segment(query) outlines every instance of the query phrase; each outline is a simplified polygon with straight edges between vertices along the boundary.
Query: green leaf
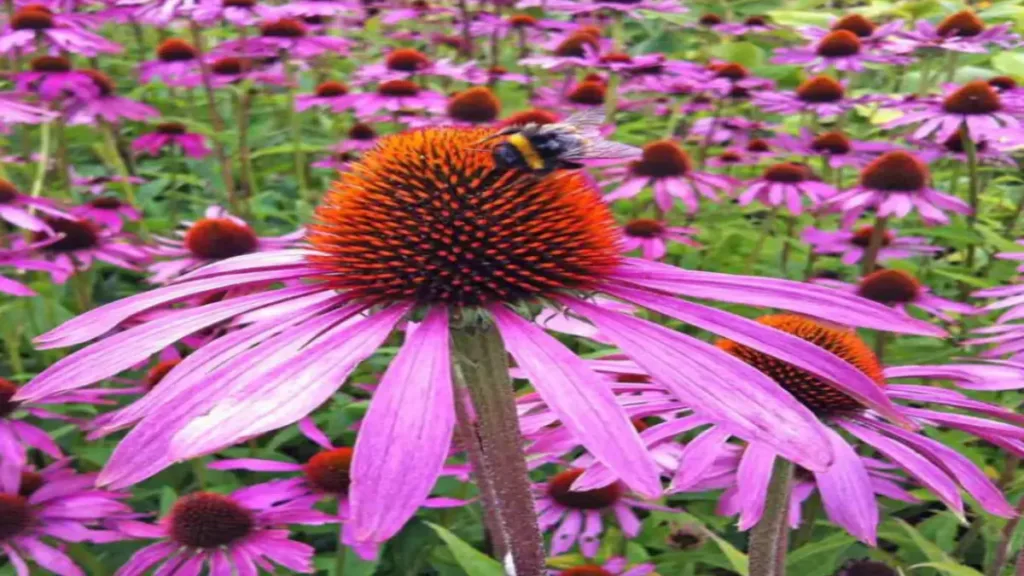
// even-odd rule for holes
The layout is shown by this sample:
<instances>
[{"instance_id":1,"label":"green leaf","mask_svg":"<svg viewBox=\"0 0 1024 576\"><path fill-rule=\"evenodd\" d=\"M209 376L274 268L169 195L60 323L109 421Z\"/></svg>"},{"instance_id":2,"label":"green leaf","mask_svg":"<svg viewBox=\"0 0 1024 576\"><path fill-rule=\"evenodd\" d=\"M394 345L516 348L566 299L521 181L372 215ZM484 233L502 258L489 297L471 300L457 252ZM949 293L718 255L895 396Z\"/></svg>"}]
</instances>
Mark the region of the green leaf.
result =
<instances>
[{"instance_id":1,"label":"green leaf","mask_svg":"<svg viewBox=\"0 0 1024 576\"><path fill-rule=\"evenodd\" d=\"M767 13L767 14L773 22L783 26L815 26L827 28L834 16L824 10L819 12L811 11L774 10Z\"/></svg>"},{"instance_id":2,"label":"green leaf","mask_svg":"<svg viewBox=\"0 0 1024 576\"><path fill-rule=\"evenodd\" d=\"M1018 52L1002 52L992 57L991 61L993 68L1002 73L1019 77L1021 76L1021 71L1024 70L1024 53Z\"/></svg>"},{"instance_id":3,"label":"green leaf","mask_svg":"<svg viewBox=\"0 0 1024 576\"><path fill-rule=\"evenodd\" d=\"M719 549L726 558L733 569L741 576L748 576L749 572L749 563L747 555L736 548L729 542L714 532L706 528L702 522L696 517L686 513L681 512L676 515L695 528L716 544Z\"/></svg>"},{"instance_id":4,"label":"green leaf","mask_svg":"<svg viewBox=\"0 0 1024 576\"><path fill-rule=\"evenodd\" d=\"M949 555L936 544L928 539L923 535L913 526L901 519L898 519L894 522L905 531L912 541L917 547L930 561L944 564L955 565Z\"/></svg>"},{"instance_id":5,"label":"green leaf","mask_svg":"<svg viewBox=\"0 0 1024 576\"><path fill-rule=\"evenodd\" d=\"M959 564L948 562L932 562L913 565L909 569L913 571L922 568L930 568L939 570L951 576L983 576L982 573L972 568Z\"/></svg>"},{"instance_id":6,"label":"green leaf","mask_svg":"<svg viewBox=\"0 0 1024 576\"><path fill-rule=\"evenodd\" d=\"M505 576L505 571L502 565L497 561L477 550L444 527L426 521L429 527L433 529L449 548L459 566L468 574L474 576Z\"/></svg>"},{"instance_id":7,"label":"green leaf","mask_svg":"<svg viewBox=\"0 0 1024 576\"><path fill-rule=\"evenodd\" d=\"M725 61L737 63L751 69L757 68L761 66L765 59L765 51L753 43L747 42L732 42L712 47L709 51L712 55Z\"/></svg>"}]
</instances>

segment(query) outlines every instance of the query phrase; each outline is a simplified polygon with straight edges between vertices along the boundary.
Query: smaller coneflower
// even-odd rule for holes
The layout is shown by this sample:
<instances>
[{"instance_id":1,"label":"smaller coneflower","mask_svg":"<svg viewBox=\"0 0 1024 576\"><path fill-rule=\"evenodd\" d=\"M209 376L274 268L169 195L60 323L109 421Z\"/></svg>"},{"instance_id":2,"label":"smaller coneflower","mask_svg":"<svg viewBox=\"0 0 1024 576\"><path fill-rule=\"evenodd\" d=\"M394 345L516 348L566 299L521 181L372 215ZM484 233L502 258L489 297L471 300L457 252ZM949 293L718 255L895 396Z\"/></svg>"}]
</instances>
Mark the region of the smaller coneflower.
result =
<instances>
[{"instance_id":1,"label":"smaller coneflower","mask_svg":"<svg viewBox=\"0 0 1024 576\"><path fill-rule=\"evenodd\" d=\"M597 13L612 13L631 18L641 18L642 11L650 11L662 13L682 13L687 11L686 7L672 0L629 0L624 2L620 0L600 0L590 1L556 0L545 2L541 0L531 0L527 2L521 0L517 5L524 8L533 5L540 5L551 11L558 12L563 12L573 15L583 15Z\"/></svg>"},{"instance_id":2,"label":"smaller coneflower","mask_svg":"<svg viewBox=\"0 0 1024 576\"><path fill-rule=\"evenodd\" d=\"M129 495L93 488L95 475L79 474L69 468L67 461L61 461L37 471L25 467L0 477L0 557L5 557L18 575L30 574L26 561L32 561L43 569L40 573L72 576L85 574L65 551L64 543L85 542L96 544L125 540L125 536L108 528L119 520L130 517L131 509L121 501ZM55 539L59 544L52 546Z\"/></svg>"},{"instance_id":3,"label":"smaller coneflower","mask_svg":"<svg viewBox=\"0 0 1024 576\"><path fill-rule=\"evenodd\" d=\"M437 21L440 17L453 15L457 13L454 7L442 5L435 3L429 3L424 0L414 0L407 4L401 3L385 8L380 18L381 23L387 25L394 25L411 20L432 21Z\"/></svg>"},{"instance_id":4,"label":"smaller coneflower","mask_svg":"<svg viewBox=\"0 0 1024 576\"><path fill-rule=\"evenodd\" d=\"M109 195L95 198L80 206L74 208L70 211L76 217L90 220L106 228L116 232L122 229L124 220L137 221L142 217L142 213L136 208L114 196Z\"/></svg>"},{"instance_id":5,"label":"smaller coneflower","mask_svg":"<svg viewBox=\"0 0 1024 576\"><path fill-rule=\"evenodd\" d=\"M155 237L157 245L147 249L151 254L161 260L147 268L154 275L149 278L150 283L164 283L199 267L224 259L251 253L288 248L293 246L300 241L304 233L303 229L278 237L261 237L243 220L232 215L219 206L210 206L203 217L193 222L184 222L185 229L176 233L176 238Z\"/></svg>"},{"instance_id":6,"label":"smaller coneflower","mask_svg":"<svg viewBox=\"0 0 1024 576\"><path fill-rule=\"evenodd\" d=\"M339 82L335 80L327 80L318 84L311 94L303 94L295 98L295 109L300 112L315 107L320 107L329 108L334 111L344 110L345 104L345 100L349 93L348 86L343 82Z\"/></svg>"},{"instance_id":7,"label":"smaller coneflower","mask_svg":"<svg viewBox=\"0 0 1024 576\"><path fill-rule=\"evenodd\" d=\"M72 125L81 124L91 124L101 120L112 123L116 123L122 119L139 121L159 115L159 110L137 101L117 95L113 80L106 74L97 70L88 69L81 71L91 78L96 88L95 94L90 97L76 97L69 102L66 111L67 123Z\"/></svg>"},{"instance_id":8,"label":"smaller coneflower","mask_svg":"<svg viewBox=\"0 0 1024 576\"><path fill-rule=\"evenodd\" d=\"M431 74L434 69L434 61L421 51L410 48L397 48L388 53L382 61L363 66L356 70L354 76L356 84L364 84L370 82L385 82L391 80L408 80L418 76Z\"/></svg>"},{"instance_id":9,"label":"smaller coneflower","mask_svg":"<svg viewBox=\"0 0 1024 576\"><path fill-rule=\"evenodd\" d=\"M445 77L471 84L484 85L482 84L493 85L499 82L508 82L520 84L527 84L531 82L530 75L514 72L503 66L495 65L484 68L472 61L461 64L454 64L450 59L444 59L437 62L434 69L436 75Z\"/></svg>"},{"instance_id":10,"label":"smaller coneflower","mask_svg":"<svg viewBox=\"0 0 1024 576\"><path fill-rule=\"evenodd\" d=\"M121 46L98 35L86 30L64 15L38 4L31 4L20 8L13 13L5 28L0 34L0 54L6 54L16 50L30 52L34 49L41 50L45 48L93 57L103 53L117 53L122 50Z\"/></svg>"},{"instance_id":11,"label":"smaller coneflower","mask_svg":"<svg viewBox=\"0 0 1024 576\"><path fill-rule=\"evenodd\" d=\"M443 94L422 88L412 80L390 80L379 83L375 91L351 94L345 103L346 107L352 109L358 118L363 118L381 111L396 113L403 111L416 111L443 112L447 105L447 99Z\"/></svg>"},{"instance_id":12,"label":"smaller coneflower","mask_svg":"<svg viewBox=\"0 0 1024 576\"><path fill-rule=\"evenodd\" d=\"M608 202L637 196L648 186L653 187L655 204L663 211L670 211L675 199L679 199L690 213L697 212L699 196L717 201L718 193L730 191L737 182L726 176L694 171L690 157L680 146L669 140L662 140L645 145L641 158L623 167L612 168L605 172L616 180L623 179L616 189L603 197Z\"/></svg>"},{"instance_id":13,"label":"smaller coneflower","mask_svg":"<svg viewBox=\"0 0 1024 576\"><path fill-rule=\"evenodd\" d=\"M77 173L72 167L71 171L71 186L83 189L87 193L95 195L99 195L105 192L111 188L118 187L124 184L130 184L135 185L144 183L146 181L138 176L102 175L84 175Z\"/></svg>"},{"instance_id":14,"label":"smaller coneflower","mask_svg":"<svg viewBox=\"0 0 1024 576\"><path fill-rule=\"evenodd\" d=\"M165 122L157 125L155 131L141 135L132 142L132 149L137 152L144 153L154 157L159 156L166 150L181 150L187 157L200 158L207 156L211 150L205 145L204 138L201 134L189 132L184 124L177 122Z\"/></svg>"},{"instance_id":15,"label":"smaller coneflower","mask_svg":"<svg viewBox=\"0 0 1024 576\"><path fill-rule=\"evenodd\" d=\"M819 41L833 31L844 30L852 33L857 36L865 50L903 53L910 50L905 43L900 42L899 36L903 29L904 21L898 18L881 25L858 13L848 14L833 21L827 29L816 27L804 27L799 30L803 36L812 41Z\"/></svg>"},{"instance_id":16,"label":"smaller coneflower","mask_svg":"<svg viewBox=\"0 0 1024 576\"><path fill-rule=\"evenodd\" d=\"M348 131L344 140L331 148L332 152L339 154L348 153L367 150L373 147L377 142L379 135L376 130L371 124L363 122L356 122Z\"/></svg>"},{"instance_id":17,"label":"smaller coneflower","mask_svg":"<svg viewBox=\"0 0 1024 576\"><path fill-rule=\"evenodd\" d=\"M948 93L940 99L923 99L903 103L898 107L905 109L907 113L885 124L886 128L910 125L919 125L913 133L914 138L922 139L931 136L941 141L947 139L955 132L963 130L977 141L985 140L996 141L1006 136L1006 129L1019 129L1021 125L1018 117L1024 110L1020 103L1014 100L1004 100L993 86L982 80L976 80L960 86L947 86ZM1018 134L1013 140L1024 141Z\"/></svg>"},{"instance_id":18,"label":"smaller coneflower","mask_svg":"<svg viewBox=\"0 0 1024 576\"><path fill-rule=\"evenodd\" d=\"M930 162L945 159L953 159L965 165L969 160L964 144L964 134L958 131L953 133L943 141L921 140L913 142L920 148L918 152L923 161ZM1013 156L1013 151L1017 145L1012 143L992 142L984 139L974 143L976 161L980 164L1008 166L1015 166L1016 162ZM1011 137L1018 136L1011 133Z\"/></svg>"},{"instance_id":19,"label":"smaller coneflower","mask_svg":"<svg viewBox=\"0 0 1024 576\"><path fill-rule=\"evenodd\" d=\"M256 84L265 84L277 86L286 86L288 82L283 66L278 62L262 65L250 58L234 56L210 59L209 66L212 84L216 87L235 84L245 80L249 80ZM201 78L197 75L193 80L199 82Z\"/></svg>"},{"instance_id":20,"label":"smaller coneflower","mask_svg":"<svg viewBox=\"0 0 1024 576\"><path fill-rule=\"evenodd\" d=\"M600 35L589 30L577 30L557 39L547 46L550 54L527 57L519 60L519 64L523 66L540 68L546 70L558 71L589 67L599 64L599 54L607 43Z\"/></svg>"},{"instance_id":21,"label":"smaller coneflower","mask_svg":"<svg viewBox=\"0 0 1024 576\"><path fill-rule=\"evenodd\" d=\"M779 28L772 23L769 17L764 15L752 15L747 17L742 22L723 22L712 26L713 30L721 34L735 36L742 36L754 34L763 34L773 32Z\"/></svg>"},{"instance_id":22,"label":"smaller coneflower","mask_svg":"<svg viewBox=\"0 0 1024 576\"><path fill-rule=\"evenodd\" d=\"M692 140L700 142L706 141L713 144L722 144L728 142L734 142L741 143L750 140L757 133L771 130L770 126L763 122L742 117L701 118L695 120L688 133Z\"/></svg>"},{"instance_id":23,"label":"smaller coneflower","mask_svg":"<svg viewBox=\"0 0 1024 576\"><path fill-rule=\"evenodd\" d=\"M869 225L854 229L830 231L809 227L803 231L802 239L810 245L814 253L841 255L842 264L853 265L860 261L869 245L874 228ZM927 238L921 237L900 236L897 230L887 227L882 237L876 260L880 262L888 260L931 255L943 251L941 247L927 245Z\"/></svg>"},{"instance_id":24,"label":"smaller coneflower","mask_svg":"<svg viewBox=\"0 0 1024 576\"><path fill-rule=\"evenodd\" d=\"M906 315L909 305L947 322L953 322L957 319L948 314L973 315L979 313L978 309L971 305L942 298L933 294L928 286L922 283L910 273L899 269L883 269L875 271L860 279L857 284L850 284L836 280L816 279L815 283L855 293L862 297L894 308Z\"/></svg>"},{"instance_id":25,"label":"smaller coneflower","mask_svg":"<svg viewBox=\"0 0 1024 576\"><path fill-rule=\"evenodd\" d=\"M669 226L661 220L641 218L629 221L623 227L623 241L622 248L624 252L628 252L639 249L645 259L660 260L667 252L667 241L675 241L693 247L697 247L701 245L690 237L697 232L694 228L674 226Z\"/></svg>"},{"instance_id":26,"label":"smaller coneflower","mask_svg":"<svg viewBox=\"0 0 1024 576\"><path fill-rule=\"evenodd\" d=\"M245 487L227 495L210 492L198 492L181 497L173 505L167 515L154 525L133 521L118 522L120 532L133 537L160 540L135 553L117 572L118 576L142 574L159 564L158 573L184 570L199 574L207 565L213 574L222 568L229 573L259 566L279 565L292 572L313 573L314 547L289 539L288 524L317 525L335 523L336 519L312 508L319 496L297 498L296 493L302 490L288 480Z\"/></svg>"},{"instance_id":27,"label":"smaller coneflower","mask_svg":"<svg viewBox=\"0 0 1024 576\"><path fill-rule=\"evenodd\" d=\"M784 162L771 165L765 168L760 177L745 184L746 188L738 197L739 205L746 206L757 200L773 208L784 204L792 214L802 214L804 207L804 198L809 199L812 209L817 207L836 194L836 189L830 185L814 179L811 171L803 164Z\"/></svg>"},{"instance_id":28,"label":"smaller coneflower","mask_svg":"<svg viewBox=\"0 0 1024 576\"><path fill-rule=\"evenodd\" d=\"M414 117L406 119L406 124L411 128L440 124L462 126L468 126L488 124L495 122L500 115L501 109L501 103L492 90L485 86L475 86L453 94L448 100L446 107L446 115L427 118L418 118Z\"/></svg>"},{"instance_id":29,"label":"smaller coneflower","mask_svg":"<svg viewBox=\"0 0 1024 576\"><path fill-rule=\"evenodd\" d=\"M856 106L865 104L875 99L869 96L851 97L846 94L846 89L842 83L828 76L820 75L804 81L792 92L766 91L758 91L753 94L753 103L766 112L788 115L812 112L819 116L838 116L844 114Z\"/></svg>"},{"instance_id":30,"label":"smaller coneflower","mask_svg":"<svg viewBox=\"0 0 1024 576\"><path fill-rule=\"evenodd\" d=\"M917 156L903 150L894 150L884 154L867 165L861 172L858 184L852 188L841 192L828 202L843 212L842 222L844 227L848 227L859 218L864 211L870 208L877 209L879 217L903 218L916 209L924 221L931 224L948 222L947 210L962 214L970 214L970 207L957 197L940 192L930 187L930 170Z\"/></svg>"},{"instance_id":31,"label":"smaller coneflower","mask_svg":"<svg viewBox=\"0 0 1024 576\"><path fill-rule=\"evenodd\" d=\"M656 569L655 565L648 563L633 564L625 557L613 557L601 564L581 564L562 569L556 569L548 571L548 576L647 576L653 574Z\"/></svg>"},{"instance_id":32,"label":"smaller coneflower","mask_svg":"<svg viewBox=\"0 0 1024 576\"><path fill-rule=\"evenodd\" d=\"M28 71L18 73L14 75L16 88L21 91L35 93L44 101L50 101L59 100L70 95L85 99L91 98L97 95L98 89L92 78L86 73L73 69L69 60L61 56L39 56L30 61Z\"/></svg>"},{"instance_id":33,"label":"smaller coneflower","mask_svg":"<svg viewBox=\"0 0 1024 576\"><path fill-rule=\"evenodd\" d=\"M573 23L560 20L542 19L525 12L517 12L507 15L495 15L484 12L476 14L470 25L470 34L474 37L491 37L495 35L499 38L504 38L510 35L516 36L529 44L539 44L547 39L547 34L552 31L563 31L575 25Z\"/></svg>"},{"instance_id":34,"label":"smaller coneflower","mask_svg":"<svg viewBox=\"0 0 1024 576\"><path fill-rule=\"evenodd\" d=\"M818 156L825 160L832 169L848 166L861 168L885 152L892 150L894 146L885 142L875 142L855 140L844 132L837 130L821 132L817 134L806 128L802 128L799 136L780 134L771 139L771 144L792 154L803 156Z\"/></svg>"},{"instance_id":35,"label":"smaller coneflower","mask_svg":"<svg viewBox=\"0 0 1024 576\"><path fill-rule=\"evenodd\" d=\"M560 115L551 111L539 108L534 108L514 113L499 122L497 127L502 127L515 126L529 124L536 124L541 125L555 123L561 119Z\"/></svg>"},{"instance_id":36,"label":"smaller coneflower","mask_svg":"<svg viewBox=\"0 0 1024 576\"><path fill-rule=\"evenodd\" d=\"M29 245L17 250L0 249L0 268L13 268L20 280L26 271L41 271L48 272L55 268L51 263L31 256L32 252L41 247L43 243ZM0 275L0 294L22 297L36 296L36 292L22 282Z\"/></svg>"},{"instance_id":37,"label":"smaller coneflower","mask_svg":"<svg viewBox=\"0 0 1024 576\"><path fill-rule=\"evenodd\" d=\"M595 79L582 81L572 86L564 94L559 88L545 87L538 88L536 97L533 102L537 107L565 110L578 110L604 108L606 102L607 86L605 82Z\"/></svg>"},{"instance_id":38,"label":"smaller coneflower","mask_svg":"<svg viewBox=\"0 0 1024 576\"><path fill-rule=\"evenodd\" d=\"M36 254L55 265L50 272L51 277L55 283L63 283L73 274L88 269L97 260L128 270L139 270L137 265L149 259L148 254L141 248L133 244L134 239L120 231L105 229L88 220L67 218L46 218L45 222L52 232L34 232L31 242L42 243ZM24 248L30 243L19 238L12 241L12 246L16 248ZM54 235L58 236L58 240L50 241Z\"/></svg>"},{"instance_id":39,"label":"smaller coneflower","mask_svg":"<svg viewBox=\"0 0 1024 576\"><path fill-rule=\"evenodd\" d=\"M962 10L948 16L937 24L921 19L917 20L914 30L900 33L902 42L915 49L936 49L967 53L983 54L991 50L992 45L1011 50L1017 43L1020 37L1011 32L1011 25L1007 23L989 27L977 14L970 10Z\"/></svg>"},{"instance_id":40,"label":"smaller coneflower","mask_svg":"<svg viewBox=\"0 0 1024 576\"><path fill-rule=\"evenodd\" d=\"M856 72L863 71L866 63L881 64L902 64L911 62L908 58L896 54L865 50L860 38L854 33L844 29L831 31L810 45L793 48L778 49L772 63L804 66L811 73L820 73L831 67L838 71Z\"/></svg>"},{"instance_id":41,"label":"smaller coneflower","mask_svg":"<svg viewBox=\"0 0 1024 576\"><path fill-rule=\"evenodd\" d=\"M710 90L721 95L728 95L738 90L749 92L760 90L771 90L775 84L772 80L753 76L746 67L734 62L714 62L705 69L706 79L697 77L701 90Z\"/></svg>"},{"instance_id":42,"label":"smaller coneflower","mask_svg":"<svg viewBox=\"0 0 1024 576\"><path fill-rule=\"evenodd\" d=\"M552 537L550 552L554 555L564 554L577 544L585 557L592 557L597 554L600 543L600 537L605 528L605 513L614 515L621 530L629 538L638 537L642 523L633 509L652 510L660 507L646 503L632 495L622 483L616 481L601 487L584 490L574 490L573 485L583 474L585 470L580 468L570 468L548 478L546 482L533 485L540 529L546 531L557 526Z\"/></svg>"},{"instance_id":43,"label":"smaller coneflower","mask_svg":"<svg viewBox=\"0 0 1024 576\"><path fill-rule=\"evenodd\" d=\"M217 52L223 54L241 54L250 58L278 57L283 53L291 57L302 59L312 58L326 53L337 54L347 54L352 42L340 37L311 34L309 28L302 20L295 18L271 18L259 22L259 37L234 40L220 44L217 48Z\"/></svg>"},{"instance_id":44,"label":"smaller coneflower","mask_svg":"<svg viewBox=\"0 0 1024 576\"><path fill-rule=\"evenodd\" d=\"M209 25L222 21L242 27L251 26L258 23L261 19L272 16L274 12L274 7L262 4L257 0L212 0L203 2L197 2L189 14L189 18L200 24Z\"/></svg>"},{"instance_id":45,"label":"smaller coneflower","mask_svg":"<svg viewBox=\"0 0 1024 576\"><path fill-rule=\"evenodd\" d=\"M139 63L140 81L148 82L158 79L170 86L192 87L196 85L196 75L199 65L198 50L188 42L179 38L170 38L162 42L156 49L157 59Z\"/></svg>"},{"instance_id":46,"label":"smaller coneflower","mask_svg":"<svg viewBox=\"0 0 1024 576\"><path fill-rule=\"evenodd\" d=\"M35 232L48 232L50 229L42 218L36 216L33 212L40 212L48 216L56 218L71 218L70 214L59 208L53 201L24 194L10 181L0 178L0 220L5 221L15 227Z\"/></svg>"}]
</instances>

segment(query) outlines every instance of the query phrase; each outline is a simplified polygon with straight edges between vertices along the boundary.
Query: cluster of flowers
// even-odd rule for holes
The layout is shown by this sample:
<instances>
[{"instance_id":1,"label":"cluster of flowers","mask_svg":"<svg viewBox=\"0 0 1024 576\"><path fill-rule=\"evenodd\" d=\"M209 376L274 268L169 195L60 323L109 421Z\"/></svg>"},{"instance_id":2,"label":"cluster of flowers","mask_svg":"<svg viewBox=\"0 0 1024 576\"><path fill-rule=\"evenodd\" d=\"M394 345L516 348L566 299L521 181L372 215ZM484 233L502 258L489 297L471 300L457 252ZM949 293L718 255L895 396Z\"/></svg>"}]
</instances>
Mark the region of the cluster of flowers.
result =
<instances>
[{"instance_id":1,"label":"cluster of flowers","mask_svg":"<svg viewBox=\"0 0 1024 576\"><path fill-rule=\"evenodd\" d=\"M162 562L162 573L253 573L274 563L296 572L312 572L312 547L289 539L288 524L342 523L342 542L367 557L423 507L462 506L465 501L430 496L440 475L468 481L463 443L457 441L450 333L468 328L475 313L494 325L514 363L509 375L536 390L518 397L520 425L531 464L556 472L534 486L540 526L552 532L550 554L578 549L592 559L610 517L628 537L640 533L638 510L672 510L654 499L685 492L721 490L719 510L747 529L760 521L775 460L796 462L789 520L799 525L802 503L818 492L828 518L868 545L876 542L880 497L916 502L911 488L923 487L961 516L964 490L989 514L1015 514L998 487L973 463L925 432L938 427L958 430L1024 458L1024 421L1019 414L952 389L903 383L899 380L945 381L968 391L1016 390L1024 384L1024 363L999 358L1024 350L1020 286L978 292L1009 311L971 344L999 343L985 360L959 364L886 366L850 327L939 337L945 329L904 312L910 304L948 323L980 310L936 296L906 271L872 270L875 261L931 255L942 250L887 226L914 213L929 225L947 223L950 213L974 215L980 206L932 188L929 162L1006 164L1020 141L1024 91L1005 76L950 86L913 96L858 93L855 73L877 65L903 66L939 51L974 53L1021 45L1005 25L989 27L969 11L913 27L849 15L826 29L798 29L808 45L776 51L775 63L803 66L817 75L786 92L734 62L695 63L655 54L633 55L603 33L608 20L682 9L675 1L547 1L544 10L570 19L480 13L475 18L447 6L308 1L271 6L249 0L100 5L18 3L0 35L0 51L28 63L0 99L0 127L19 124L95 125L115 137L126 123L157 119L161 111L121 95L111 75L71 64L122 50L98 33L106 24L187 25L193 37L166 39L139 69L140 81L206 92L211 103L225 91L288 89L295 114L317 108L352 117L346 136L318 166L346 168L317 210L314 225L282 236L260 237L248 222L216 206L169 238L142 239L126 231L142 214L109 190L142 182L134 176L80 178L62 163L68 183L92 197L76 206L0 180L0 218L15 228L0 252L0 263L18 276L0 277L0 292L33 296L21 279L34 270L61 284L98 260L133 272L147 266L153 289L84 313L36 340L42 349L96 342L58 361L23 387L0 379L0 549L22 575L27 557L56 574L82 574L64 550L45 541L102 543L134 538L159 540L138 552L118 574L141 574ZM688 271L664 263L673 241L695 246L696 229L667 223L678 201L689 215L723 197L823 219L839 214L841 230L805 229L804 238L819 254L839 254L844 264L871 262L856 286L820 278L816 283ZM624 116L668 116L668 138L649 143L629 164L600 169L599 181L575 172L547 175L499 174L477 143L500 125L555 122L574 111L596 108ZM176 463L204 456L293 424L322 449L306 461L218 459L210 467L288 475L226 495L202 491L185 496L156 524L143 523L125 503L125 489ZM443 58L400 47L342 80L321 80L330 59L358 48L348 31L372 18L399 31L413 18L443 31L454 18L464 34L429 36ZM388 340L402 344L378 382L353 446L335 446L310 417ZM118 405L84 426L92 439L131 428L99 474L78 474L37 420L68 418L43 406L55 404ZM132 143L136 153L208 157L207 137L166 118ZM516 40L521 73L500 67L497 48L488 67L463 57L478 37ZM859 141L841 129L854 115L898 110L887 141ZM708 14L691 25L701 34L774 35L781 30L762 17L732 23ZM644 576L655 567L613 558L560 573ZM537 109L504 118L495 89L507 83L522 85ZM620 352L585 361L548 331L614 346ZM633 305L718 335L715 345L644 319ZM783 310L753 321L676 296ZM653 216L616 225L609 204L641 205L651 191ZM215 24L232 29L237 37L205 50L202 29ZM816 127L794 136L768 119L793 115ZM305 71L321 79L311 94L295 93ZM125 371L145 373L127 387L106 385ZM424 130L378 138L388 124ZM428 86L458 82L467 86L448 96ZM327 497L337 500L337 515L314 509ZM565 75L561 88L539 84L555 72ZM53 460L38 470L31 462L35 451ZM847 187L843 170L857 170L856 184ZM211 105L211 125L224 122ZM876 221L857 225L868 210Z\"/></svg>"}]
</instances>

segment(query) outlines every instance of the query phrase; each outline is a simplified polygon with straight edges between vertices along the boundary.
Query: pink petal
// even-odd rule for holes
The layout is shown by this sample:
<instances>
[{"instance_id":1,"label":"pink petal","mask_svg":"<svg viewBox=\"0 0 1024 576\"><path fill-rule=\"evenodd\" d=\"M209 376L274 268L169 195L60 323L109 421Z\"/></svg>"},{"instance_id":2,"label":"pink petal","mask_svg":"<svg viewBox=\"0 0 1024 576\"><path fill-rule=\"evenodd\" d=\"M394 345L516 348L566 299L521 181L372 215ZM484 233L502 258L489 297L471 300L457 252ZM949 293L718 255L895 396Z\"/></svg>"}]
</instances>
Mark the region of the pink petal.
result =
<instances>
[{"instance_id":1,"label":"pink petal","mask_svg":"<svg viewBox=\"0 0 1024 576\"><path fill-rule=\"evenodd\" d=\"M827 471L814 473L825 511L829 518L860 540L872 546L876 545L876 534L879 517L879 512L871 480L861 458L851 446L833 430L829 429L828 434L832 443L835 460L833 464Z\"/></svg>"}]
</instances>

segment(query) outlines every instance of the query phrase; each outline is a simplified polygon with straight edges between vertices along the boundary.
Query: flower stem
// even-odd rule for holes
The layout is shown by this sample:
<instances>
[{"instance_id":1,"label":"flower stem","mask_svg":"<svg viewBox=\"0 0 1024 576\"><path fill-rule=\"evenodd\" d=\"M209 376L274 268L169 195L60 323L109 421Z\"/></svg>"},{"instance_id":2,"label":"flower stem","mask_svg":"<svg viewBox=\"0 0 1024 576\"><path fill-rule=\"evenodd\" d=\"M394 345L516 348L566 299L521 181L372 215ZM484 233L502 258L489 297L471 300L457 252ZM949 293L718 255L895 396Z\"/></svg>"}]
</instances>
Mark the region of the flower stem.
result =
<instances>
[{"instance_id":1,"label":"flower stem","mask_svg":"<svg viewBox=\"0 0 1024 576\"><path fill-rule=\"evenodd\" d=\"M972 274L977 249L974 237L976 233L980 190L980 180L978 172L978 163L977 148L967 129L966 125L962 125L959 133L962 145L967 158L968 182L968 201L971 211L967 218L968 225L972 233L972 239L967 248L965 263L965 271L968 275ZM961 283L961 300L965 300L971 289L969 285Z\"/></svg>"},{"instance_id":2,"label":"flower stem","mask_svg":"<svg viewBox=\"0 0 1024 576\"><path fill-rule=\"evenodd\" d=\"M715 105L713 112L712 117L708 131L703 140L698 150L698 166L703 170L707 157L708 150L711 145L716 129L717 129L723 106L720 99Z\"/></svg>"},{"instance_id":3,"label":"flower stem","mask_svg":"<svg viewBox=\"0 0 1024 576\"><path fill-rule=\"evenodd\" d=\"M774 226L778 211L778 207L773 207L764 219L762 223L760 232L757 238L757 243L747 259L745 268L749 269L757 260L762 252Z\"/></svg>"},{"instance_id":4,"label":"flower stem","mask_svg":"<svg viewBox=\"0 0 1024 576\"><path fill-rule=\"evenodd\" d=\"M245 82L239 89L240 93L236 95L236 105L239 161L241 170L241 194L243 205L245 200L252 197L257 193L255 175L253 171L249 141L249 111L251 106L252 94L249 83Z\"/></svg>"},{"instance_id":5,"label":"flower stem","mask_svg":"<svg viewBox=\"0 0 1024 576\"><path fill-rule=\"evenodd\" d=\"M37 164L36 173L30 191L31 198L39 198L42 192L42 188L45 178L49 161L50 138L51 132L49 123L44 123L41 127L41 138L39 150L39 160Z\"/></svg>"},{"instance_id":6,"label":"flower stem","mask_svg":"<svg viewBox=\"0 0 1024 576\"><path fill-rule=\"evenodd\" d=\"M509 551L517 576L544 576L545 556L520 435L514 392L509 375L507 353L500 335L494 325L478 323L452 329L454 368L457 381L469 391L476 417L474 427L481 449L481 470L477 471L477 477L486 477L493 488L493 500L484 492L485 505L497 511L499 533L492 535L504 543L503 548Z\"/></svg>"},{"instance_id":7,"label":"flower stem","mask_svg":"<svg viewBox=\"0 0 1024 576\"><path fill-rule=\"evenodd\" d=\"M884 242L887 225L887 217L878 216L875 221L869 242L861 261L862 268L861 275L866 276L874 271L876 267L878 254Z\"/></svg>"},{"instance_id":8,"label":"flower stem","mask_svg":"<svg viewBox=\"0 0 1024 576\"><path fill-rule=\"evenodd\" d=\"M1024 495L1019 500L1017 507L1017 515L1008 520L1002 532L1002 536L996 552L996 556L986 572L986 576L1000 576L1010 557L1010 552L1014 539L1014 535L1021 521L1021 516L1024 515ZM1020 558L1024 560L1024 551L1021 551ZM1017 575L1021 574L1019 561Z\"/></svg>"},{"instance_id":9,"label":"flower stem","mask_svg":"<svg viewBox=\"0 0 1024 576\"><path fill-rule=\"evenodd\" d=\"M309 197L310 191L306 176L306 166L302 144L301 114L296 110L296 102L298 87L293 64L285 57L285 67L288 84L287 100L286 104L288 108L287 113L289 117L291 134L294 146L294 159L296 176L298 184L300 198L312 203L316 200Z\"/></svg>"},{"instance_id":10,"label":"flower stem","mask_svg":"<svg viewBox=\"0 0 1024 576\"><path fill-rule=\"evenodd\" d=\"M343 576L345 571L347 548L341 541L340 536L336 544L336 549L334 567L332 576Z\"/></svg>"},{"instance_id":11,"label":"flower stem","mask_svg":"<svg viewBox=\"0 0 1024 576\"><path fill-rule=\"evenodd\" d=\"M204 57L204 47L202 33L197 23L190 22L193 43L197 54L196 58L200 65L201 79L207 102L208 114L216 135L213 139L214 150L221 167L222 176L228 203L232 211L238 211L238 207L233 172L230 159L219 136L224 133L225 125L223 120L217 110L215 97L210 69Z\"/></svg>"},{"instance_id":12,"label":"flower stem","mask_svg":"<svg viewBox=\"0 0 1024 576\"><path fill-rule=\"evenodd\" d=\"M785 563L788 535L789 498L794 467L789 461L777 457L768 489L764 512L760 521L751 532L749 548L749 576L785 576Z\"/></svg>"}]
</instances>

